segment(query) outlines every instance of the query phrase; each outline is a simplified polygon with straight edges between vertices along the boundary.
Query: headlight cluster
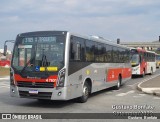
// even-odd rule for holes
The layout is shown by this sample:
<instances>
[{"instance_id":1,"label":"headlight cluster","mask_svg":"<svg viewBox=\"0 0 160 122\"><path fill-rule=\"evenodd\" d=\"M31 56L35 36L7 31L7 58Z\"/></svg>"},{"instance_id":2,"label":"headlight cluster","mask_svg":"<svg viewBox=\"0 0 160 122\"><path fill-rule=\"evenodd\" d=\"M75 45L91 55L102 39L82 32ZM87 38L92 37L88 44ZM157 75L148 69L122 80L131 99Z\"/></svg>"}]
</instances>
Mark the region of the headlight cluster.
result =
<instances>
[{"instance_id":1,"label":"headlight cluster","mask_svg":"<svg viewBox=\"0 0 160 122\"><path fill-rule=\"evenodd\" d=\"M133 68L132 71L135 71L139 70L139 67L135 67L137 68Z\"/></svg>"},{"instance_id":2,"label":"headlight cluster","mask_svg":"<svg viewBox=\"0 0 160 122\"><path fill-rule=\"evenodd\" d=\"M14 72L10 67L10 85L15 86L14 77Z\"/></svg>"},{"instance_id":3,"label":"headlight cluster","mask_svg":"<svg viewBox=\"0 0 160 122\"><path fill-rule=\"evenodd\" d=\"M60 70L58 76L58 80L57 87L63 87L64 86L65 78L65 69L61 69L63 70Z\"/></svg>"}]
</instances>

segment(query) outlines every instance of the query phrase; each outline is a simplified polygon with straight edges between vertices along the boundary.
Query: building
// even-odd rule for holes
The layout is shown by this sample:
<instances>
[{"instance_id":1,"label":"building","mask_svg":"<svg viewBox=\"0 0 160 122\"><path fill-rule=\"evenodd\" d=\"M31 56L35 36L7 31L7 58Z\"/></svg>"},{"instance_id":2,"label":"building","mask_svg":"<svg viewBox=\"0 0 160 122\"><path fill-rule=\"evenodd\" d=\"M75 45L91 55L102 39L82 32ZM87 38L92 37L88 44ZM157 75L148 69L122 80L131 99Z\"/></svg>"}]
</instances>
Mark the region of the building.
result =
<instances>
[{"instance_id":1,"label":"building","mask_svg":"<svg viewBox=\"0 0 160 122\"><path fill-rule=\"evenodd\" d=\"M129 47L140 48L151 51L155 51L156 53L160 54L160 37L159 35L159 40L150 42L146 41L148 42L135 41L137 42L121 42L119 38L117 40L117 44L119 44Z\"/></svg>"},{"instance_id":2,"label":"building","mask_svg":"<svg viewBox=\"0 0 160 122\"><path fill-rule=\"evenodd\" d=\"M12 56L12 52L11 51L7 50L7 56L4 56L3 53L4 50L2 49L0 49L0 66L9 67L10 65L10 61Z\"/></svg>"},{"instance_id":3,"label":"building","mask_svg":"<svg viewBox=\"0 0 160 122\"><path fill-rule=\"evenodd\" d=\"M152 51L156 51L159 50L160 52L160 41L146 42L139 42L141 41L137 42L120 42L120 41L118 42L122 45L124 45L128 47L132 47L139 48L137 47L144 49Z\"/></svg>"}]
</instances>

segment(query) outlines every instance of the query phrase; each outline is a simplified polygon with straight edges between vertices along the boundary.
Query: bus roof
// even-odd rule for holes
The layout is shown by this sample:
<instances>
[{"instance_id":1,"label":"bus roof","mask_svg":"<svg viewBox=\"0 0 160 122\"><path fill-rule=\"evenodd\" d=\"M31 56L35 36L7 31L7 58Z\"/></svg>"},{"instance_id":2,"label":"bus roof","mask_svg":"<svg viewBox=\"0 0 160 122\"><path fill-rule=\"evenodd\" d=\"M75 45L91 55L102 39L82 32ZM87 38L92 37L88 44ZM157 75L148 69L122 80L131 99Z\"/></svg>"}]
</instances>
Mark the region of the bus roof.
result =
<instances>
[{"instance_id":1,"label":"bus roof","mask_svg":"<svg viewBox=\"0 0 160 122\"><path fill-rule=\"evenodd\" d=\"M128 49L130 48L123 45L117 44L109 40L102 38L104 37L92 36L82 35L74 33L68 32L70 35L74 35L78 37L88 39L89 40L93 40L93 41L107 44L111 45L122 48Z\"/></svg>"},{"instance_id":2,"label":"bus roof","mask_svg":"<svg viewBox=\"0 0 160 122\"><path fill-rule=\"evenodd\" d=\"M24 37L29 36L36 36L47 35L51 35L55 34L56 35L67 34L67 31L33 31L35 32L31 32L21 33L16 36Z\"/></svg>"},{"instance_id":3,"label":"bus roof","mask_svg":"<svg viewBox=\"0 0 160 122\"><path fill-rule=\"evenodd\" d=\"M73 35L77 36L81 38L84 38L89 40L93 40L93 41L107 44L112 45L117 47L126 48L124 49L128 49L130 48L123 45L117 44L108 40L107 40L102 37L96 38L98 37L92 36L82 35L74 33L67 31L33 31L35 32L31 32L21 33L16 36L19 37L34 36L51 35L55 34L53 35L60 35L64 34L64 35L68 33L69 35Z\"/></svg>"}]
</instances>

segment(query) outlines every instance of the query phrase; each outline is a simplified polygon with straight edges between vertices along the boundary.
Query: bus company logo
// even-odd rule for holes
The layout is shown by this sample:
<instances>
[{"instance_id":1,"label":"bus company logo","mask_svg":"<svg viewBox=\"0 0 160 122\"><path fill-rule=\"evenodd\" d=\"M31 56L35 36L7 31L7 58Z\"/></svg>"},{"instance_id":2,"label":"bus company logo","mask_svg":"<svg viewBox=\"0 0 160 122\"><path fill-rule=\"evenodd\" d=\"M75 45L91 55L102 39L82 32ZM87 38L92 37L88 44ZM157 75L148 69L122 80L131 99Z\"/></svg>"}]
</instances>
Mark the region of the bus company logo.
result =
<instances>
[{"instance_id":1,"label":"bus company logo","mask_svg":"<svg viewBox=\"0 0 160 122\"><path fill-rule=\"evenodd\" d=\"M11 116L11 114L2 114L2 119L12 119Z\"/></svg>"},{"instance_id":2,"label":"bus company logo","mask_svg":"<svg viewBox=\"0 0 160 122\"><path fill-rule=\"evenodd\" d=\"M27 76L28 79L42 79L39 77L33 77Z\"/></svg>"}]
</instances>

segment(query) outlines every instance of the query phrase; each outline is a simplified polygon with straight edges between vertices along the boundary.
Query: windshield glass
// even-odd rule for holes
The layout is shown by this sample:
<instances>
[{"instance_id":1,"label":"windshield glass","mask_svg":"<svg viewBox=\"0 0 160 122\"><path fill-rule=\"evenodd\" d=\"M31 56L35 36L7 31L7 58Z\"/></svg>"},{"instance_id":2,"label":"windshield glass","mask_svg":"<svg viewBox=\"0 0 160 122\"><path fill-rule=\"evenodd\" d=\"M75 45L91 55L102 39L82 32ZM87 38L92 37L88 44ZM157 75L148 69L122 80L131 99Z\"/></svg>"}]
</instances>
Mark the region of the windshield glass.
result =
<instances>
[{"instance_id":1,"label":"windshield glass","mask_svg":"<svg viewBox=\"0 0 160 122\"><path fill-rule=\"evenodd\" d=\"M12 63L12 65L15 69L20 71L26 69L24 70L33 71L43 71L47 68L48 71L53 70L59 71L64 65L64 56L65 40L65 36L61 36L63 35L59 36L54 36L36 37L26 37L17 39L17 41L15 45Z\"/></svg>"},{"instance_id":2,"label":"windshield glass","mask_svg":"<svg viewBox=\"0 0 160 122\"><path fill-rule=\"evenodd\" d=\"M160 60L160 55L156 55L156 60Z\"/></svg>"},{"instance_id":3,"label":"windshield glass","mask_svg":"<svg viewBox=\"0 0 160 122\"><path fill-rule=\"evenodd\" d=\"M132 55L131 59L131 63L132 65L136 65L139 64L140 59L138 54L133 54L135 55Z\"/></svg>"}]
</instances>

